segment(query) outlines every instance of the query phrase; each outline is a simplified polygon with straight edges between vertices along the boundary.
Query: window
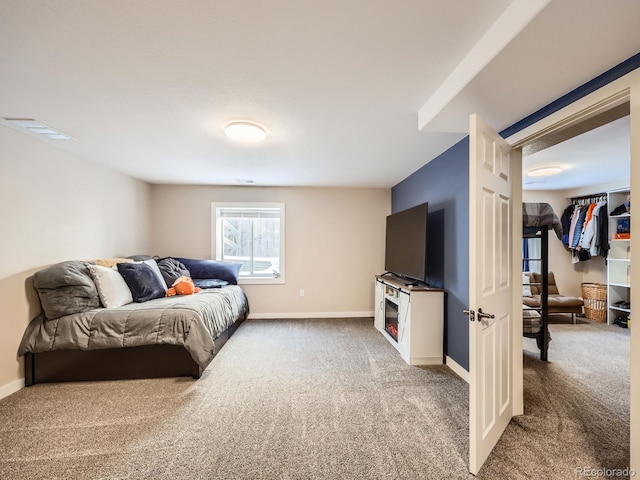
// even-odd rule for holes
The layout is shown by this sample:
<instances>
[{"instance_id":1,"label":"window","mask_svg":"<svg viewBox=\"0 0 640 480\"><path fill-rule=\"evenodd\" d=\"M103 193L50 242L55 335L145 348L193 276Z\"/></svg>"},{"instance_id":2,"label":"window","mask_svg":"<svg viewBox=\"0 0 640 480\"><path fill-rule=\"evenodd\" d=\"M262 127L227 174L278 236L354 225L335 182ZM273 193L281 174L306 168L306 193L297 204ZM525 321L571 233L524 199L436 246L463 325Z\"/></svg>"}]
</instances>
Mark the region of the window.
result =
<instances>
[{"instance_id":1,"label":"window","mask_svg":"<svg viewBox=\"0 0 640 480\"><path fill-rule=\"evenodd\" d=\"M239 277L239 283L284 283L284 247L285 207L283 203L212 203L212 257L220 261L238 262L242 264Z\"/></svg>"}]
</instances>

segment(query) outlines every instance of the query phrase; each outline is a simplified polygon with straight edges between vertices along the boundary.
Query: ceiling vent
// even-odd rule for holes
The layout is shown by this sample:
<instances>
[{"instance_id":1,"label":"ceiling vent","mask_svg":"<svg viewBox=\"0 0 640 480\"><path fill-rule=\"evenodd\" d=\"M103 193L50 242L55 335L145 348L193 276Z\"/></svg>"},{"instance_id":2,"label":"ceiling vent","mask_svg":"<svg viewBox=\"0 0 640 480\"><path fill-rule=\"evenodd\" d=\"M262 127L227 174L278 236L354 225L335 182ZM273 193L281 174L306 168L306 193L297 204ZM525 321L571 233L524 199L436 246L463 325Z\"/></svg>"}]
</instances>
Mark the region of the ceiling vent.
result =
<instances>
[{"instance_id":1,"label":"ceiling vent","mask_svg":"<svg viewBox=\"0 0 640 480\"><path fill-rule=\"evenodd\" d=\"M10 118L4 118L7 124L19 130L54 140L71 140L71 137L44 124L36 120L32 119Z\"/></svg>"}]
</instances>

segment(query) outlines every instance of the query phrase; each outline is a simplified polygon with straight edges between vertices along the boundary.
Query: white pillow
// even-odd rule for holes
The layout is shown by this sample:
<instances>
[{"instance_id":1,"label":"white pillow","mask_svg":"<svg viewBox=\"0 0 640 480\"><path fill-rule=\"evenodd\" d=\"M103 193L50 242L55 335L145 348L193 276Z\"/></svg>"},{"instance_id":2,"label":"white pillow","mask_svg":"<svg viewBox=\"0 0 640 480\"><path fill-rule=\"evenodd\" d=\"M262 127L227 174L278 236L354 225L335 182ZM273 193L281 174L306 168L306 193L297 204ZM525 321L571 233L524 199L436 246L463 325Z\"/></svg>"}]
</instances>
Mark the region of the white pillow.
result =
<instances>
[{"instance_id":1,"label":"white pillow","mask_svg":"<svg viewBox=\"0 0 640 480\"><path fill-rule=\"evenodd\" d=\"M98 265L89 265L89 271L96 285L99 297L105 308L112 308L121 306L133 302L132 294L124 279L118 271L111 268Z\"/></svg>"},{"instance_id":2,"label":"white pillow","mask_svg":"<svg viewBox=\"0 0 640 480\"><path fill-rule=\"evenodd\" d=\"M523 291L522 295L525 296L532 296L532 294L530 286L530 279L528 274L524 273L523 272L522 279L523 287Z\"/></svg>"}]
</instances>

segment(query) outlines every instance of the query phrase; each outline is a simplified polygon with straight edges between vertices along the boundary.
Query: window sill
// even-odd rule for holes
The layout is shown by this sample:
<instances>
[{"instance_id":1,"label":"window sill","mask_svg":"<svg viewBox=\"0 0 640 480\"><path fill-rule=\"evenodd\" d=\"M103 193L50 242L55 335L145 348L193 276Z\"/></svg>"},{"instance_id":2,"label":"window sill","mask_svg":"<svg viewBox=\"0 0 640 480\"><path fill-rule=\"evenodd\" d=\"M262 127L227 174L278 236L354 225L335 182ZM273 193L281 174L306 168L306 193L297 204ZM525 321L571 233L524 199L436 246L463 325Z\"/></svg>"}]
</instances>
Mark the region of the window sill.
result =
<instances>
[{"instance_id":1,"label":"window sill","mask_svg":"<svg viewBox=\"0 0 640 480\"><path fill-rule=\"evenodd\" d=\"M285 284L285 280L283 276L279 278L238 278L238 285L249 285L253 284L258 285L281 284Z\"/></svg>"}]
</instances>

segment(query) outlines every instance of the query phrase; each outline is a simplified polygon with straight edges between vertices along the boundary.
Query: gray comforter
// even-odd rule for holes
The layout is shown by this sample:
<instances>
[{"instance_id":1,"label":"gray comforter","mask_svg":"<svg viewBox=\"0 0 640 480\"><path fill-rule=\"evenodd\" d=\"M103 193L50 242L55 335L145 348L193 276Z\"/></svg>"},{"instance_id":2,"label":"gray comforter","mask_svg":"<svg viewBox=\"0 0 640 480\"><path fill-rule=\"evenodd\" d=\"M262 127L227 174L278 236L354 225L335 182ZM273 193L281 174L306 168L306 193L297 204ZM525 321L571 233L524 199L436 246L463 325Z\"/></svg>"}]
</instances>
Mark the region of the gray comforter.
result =
<instances>
[{"instance_id":1,"label":"gray comforter","mask_svg":"<svg viewBox=\"0 0 640 480\"><path fill-rule=\"evenodd\" d=\"M55 350L75 349L88 350L160 344L183 345L195 361L203 370L214 357L214 339L236 321L248 314L248 304L244 293L236 284L222 288L205 290L195 295L167 297L140 303L132 303L116 308L98 308L53 319L47 319L41 315L32 320L25 332L19 350L20 355L30 352L37 353Z\"/></svg>"},{"instance_id":2,"label":"gray comforter","mask_svg":"<svg viewBox=\"0 0 640 480\"><path fill-rule=\"evenodd\" d=\"M561 240L563 231L562 228L562 223L549 203L537 202L523 202L522 206L523 220L523 227L538 227L546 225L553 227L557 237Z\"/></svg>"}]
</instances>

